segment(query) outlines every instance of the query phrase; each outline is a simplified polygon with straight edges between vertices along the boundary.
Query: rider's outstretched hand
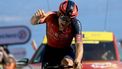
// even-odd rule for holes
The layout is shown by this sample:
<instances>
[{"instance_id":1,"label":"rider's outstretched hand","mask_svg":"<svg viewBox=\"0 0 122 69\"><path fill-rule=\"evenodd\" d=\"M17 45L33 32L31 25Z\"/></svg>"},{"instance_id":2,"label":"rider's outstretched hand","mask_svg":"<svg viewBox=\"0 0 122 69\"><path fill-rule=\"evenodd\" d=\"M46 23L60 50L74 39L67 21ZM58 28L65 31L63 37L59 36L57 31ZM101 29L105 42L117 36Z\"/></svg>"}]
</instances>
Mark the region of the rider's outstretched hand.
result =
<instances>
[{"instance_id":1,"label":"rider's outstretched hand","mask_svg":"<svg viewBox=\"0 0 122 69\"><path fill-rule=\"evenodd\" d=\"M46 16L46 14L43 10L39 9L40 10L37 10L35 14L34 15L34 16L42 18Z\"/></svg>"},{"instance_id":2,"label":"rider's outstretched hand","mask_svg":"<svg viewBox=\"0 0 122 69\"><path fill-rule=\"evenodd\" d=\"M41 21L39 20L42 19L46 17L46 13L42 10L38 9L40 10L37 10L35 14L32 16L31 21L32 24L37 24Z\"/></svg>"}]
</instances>

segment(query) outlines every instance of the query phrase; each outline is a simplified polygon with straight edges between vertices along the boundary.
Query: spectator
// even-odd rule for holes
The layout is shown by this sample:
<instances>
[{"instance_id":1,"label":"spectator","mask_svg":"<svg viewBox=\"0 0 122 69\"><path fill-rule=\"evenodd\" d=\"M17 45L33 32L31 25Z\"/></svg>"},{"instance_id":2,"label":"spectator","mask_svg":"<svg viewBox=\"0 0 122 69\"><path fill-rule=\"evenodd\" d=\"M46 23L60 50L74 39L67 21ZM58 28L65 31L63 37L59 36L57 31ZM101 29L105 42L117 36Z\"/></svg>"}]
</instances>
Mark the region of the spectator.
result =
<instances>
[{"instance_id":1,"label":"spectator","mask_svg":"<svg viewBox=\"0 0 122 69\"><path fill-rule=\"evenodd\" d=\"M16 63L15 59L11 56L10 57L9 51L6 46L2 45L0 47L0 62L2 65L3 69L16 69Z\"/></svg>"}]
</instances>

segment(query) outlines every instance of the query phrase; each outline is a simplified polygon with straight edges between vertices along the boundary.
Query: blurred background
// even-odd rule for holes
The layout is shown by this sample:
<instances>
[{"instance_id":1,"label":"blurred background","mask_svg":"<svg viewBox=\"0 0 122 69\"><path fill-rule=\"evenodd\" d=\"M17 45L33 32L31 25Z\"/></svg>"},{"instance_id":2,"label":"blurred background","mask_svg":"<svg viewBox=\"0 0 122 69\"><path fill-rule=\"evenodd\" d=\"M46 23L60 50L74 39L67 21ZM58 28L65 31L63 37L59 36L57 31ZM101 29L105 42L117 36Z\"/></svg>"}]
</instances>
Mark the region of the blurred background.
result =
<instances>
[{"instance_id":1,"label":"blurred background","mask_svg":"<svg viewBox=\"0 0 122 69\"><path fill-rule=\"evenodd\" d=\"M10 52L18 59L25 57L30 59L32 56L34 52L34 51L31 45L33 39L35 41L38 47L40 45L45 34L46 29L44 28L46 27L45 24L39 25L31 25L30 20L33 15L38 9L42 9L46 12L51 11L57 11L60 3L65 0L0 0L0 27L17 26L26 26L30 29L31 33L31 37L29 41L23 44L9 45ZM79 14L77 18L81 21L82 25L82 30L85 31L109 31L114 32L115 35L117 39L119 48L121 53L122 53L121 46L119 42L120 41L122 41L122 30L121 32L122 26L122 0L74 0L78 6L79 10ZM2 33L1 31L0 33Z\"/></svg>"}]
</instances>

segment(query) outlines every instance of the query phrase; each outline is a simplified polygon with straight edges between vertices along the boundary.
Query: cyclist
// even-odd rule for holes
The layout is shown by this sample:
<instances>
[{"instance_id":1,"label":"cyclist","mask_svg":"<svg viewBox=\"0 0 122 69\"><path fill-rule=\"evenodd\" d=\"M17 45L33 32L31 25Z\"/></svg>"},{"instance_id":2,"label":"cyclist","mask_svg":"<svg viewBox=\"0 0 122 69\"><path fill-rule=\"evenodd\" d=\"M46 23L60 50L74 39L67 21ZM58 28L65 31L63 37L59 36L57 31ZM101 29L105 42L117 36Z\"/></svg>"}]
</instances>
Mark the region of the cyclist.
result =
<instances>
[{"instance_id":1,"label":"cyclist","mask_svg":"<svg viewBox=\"0 0 122 69\"><path fill-rule=\"evenodd\" d=\"M65 1L61 3L59 7L59 11L55 11L46 13L42 10L38 9L34 15L31 19L31 23L34 25L46 23L46 30L47 42L47 46L45 48L45 54L44 52L42 63L43 65L48 62L49 65L63 64L64 65L73 65L75 69L81 69L81 61L83 54L83 48L82 37L80 21L75 17L78 15L78 8L76 4L72 1L68 0L69 1ZM75 37L75 41L76 45L75 50L76 48L75 53L73 50L71 46L70 47L73 37Z\"/></svg>"}]
</instances>

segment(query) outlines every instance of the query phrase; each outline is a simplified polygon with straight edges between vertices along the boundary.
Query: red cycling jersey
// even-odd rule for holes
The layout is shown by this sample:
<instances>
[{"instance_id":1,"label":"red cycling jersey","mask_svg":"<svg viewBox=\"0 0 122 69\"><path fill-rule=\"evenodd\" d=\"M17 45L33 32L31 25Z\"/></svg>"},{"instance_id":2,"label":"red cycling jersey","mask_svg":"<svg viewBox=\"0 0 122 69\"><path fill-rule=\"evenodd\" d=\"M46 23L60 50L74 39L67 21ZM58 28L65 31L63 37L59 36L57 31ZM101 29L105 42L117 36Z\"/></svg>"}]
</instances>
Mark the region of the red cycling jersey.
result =
<instances>
[{"instance_id":1,"label":"red cycling jersey","mask_svg":"<svg viewBox=\"0 0 122 69\"><path fill-rule=\"evenodd\" d=\"M63 48L69 46L70 46L72 40L76 33L77 34L76 32L78 31L78 35L81 31L79 29L81 27L77 27L73 26L73 25L77 25L76 26L80 24L71 24L62 31L59 31L58 18L59 17L54 11L54 13L47 16L45 20L44 18L44 21L41 21L40 19L40 23L46 23L46 28L47 42L48 45L55 48ZM78 23L76 22L75 22L73 23ZM76 29L74 28L78 28Z\"/></svg>"}]
</instances>

